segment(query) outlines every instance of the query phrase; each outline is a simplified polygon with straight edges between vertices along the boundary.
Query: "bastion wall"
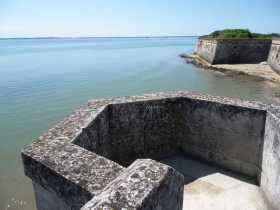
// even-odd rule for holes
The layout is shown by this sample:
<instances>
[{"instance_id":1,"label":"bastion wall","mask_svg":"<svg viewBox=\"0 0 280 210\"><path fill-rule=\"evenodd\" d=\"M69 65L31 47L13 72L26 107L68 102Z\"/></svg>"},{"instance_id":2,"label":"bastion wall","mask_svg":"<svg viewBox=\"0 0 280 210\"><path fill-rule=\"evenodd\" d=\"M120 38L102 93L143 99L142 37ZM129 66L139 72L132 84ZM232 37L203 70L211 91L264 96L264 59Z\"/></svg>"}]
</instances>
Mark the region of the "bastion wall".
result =
<instances>
[{"instance_id":1,"label":"bastion wall","mask_svg":"<svg viewBox=\"0 0 280 210\"><path fill-rule=\"evenodd\" d=\"M197 55L198 55L205 60L211 64L213 64L215 63L215 59L216 51L218 44L218 40L214 39L205 39L199 38L196 50Z\"/></svg>"},{"instance_id":2,"label":"bastion wall","mask_svg":"<svg viewBox=\"0 0 280 210\"><path fill-rule=\"evenodd\" d=\"M196 52L199 56L207 61L211 64L223 64L246 63L259 63L267 60L271 45L271 39L225 39L203 38L199 38Z\"/></svg>"},{"instance_id":3,"label":"bastion wall","mask_svg":"<svg viewBox=\"0 0 280 210\"><path fill-rule=\"evenodd\" d=\"M272 42L272 44L268 59L268 63L274 71L278 73L279 75L280 73L280 39L274 39Z\"/></svg>"},{"instance_id":4,"label":"bastion wall","mask_svg":"<svg viewBox=\"0 0 280 210\"><path fill-rule=\"evenodd\" d=\"M271 204L272 209L280 209L279 199L280 194L279 190L280 156L280 107L273 105L268 105L258 102L250 102L237 99L211 96L179 91L174 92L125 97L110 98L90 101L60 123L25 148L22 153L25 174L32 179L37 203L38 210L80 209L85 210L113 209L118 210L125 209L158 210L162 209L171 210L182 210L184 177L172 167L156 162L163 158L170 157L179 153L196 158L240 174L255 178Z\"/></svg>"}]
</instances>

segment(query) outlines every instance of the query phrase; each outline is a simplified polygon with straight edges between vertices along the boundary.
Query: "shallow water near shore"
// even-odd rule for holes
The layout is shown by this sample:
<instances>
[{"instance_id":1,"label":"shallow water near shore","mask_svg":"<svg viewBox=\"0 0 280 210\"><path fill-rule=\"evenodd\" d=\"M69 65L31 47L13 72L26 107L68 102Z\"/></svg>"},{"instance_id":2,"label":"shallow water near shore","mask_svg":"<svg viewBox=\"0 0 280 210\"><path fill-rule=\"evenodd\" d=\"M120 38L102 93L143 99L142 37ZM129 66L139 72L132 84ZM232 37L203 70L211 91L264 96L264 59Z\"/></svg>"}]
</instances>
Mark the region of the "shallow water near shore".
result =
<instances>
[{"instance_id":1,"label":"shallow water near shore","mask_svg":"<svg viewBox=\"0 0 280 210\"><path fill-rule=\"evenodd\" d=\"M0 210L12 209L35 210L31 181L24 176L20 155L20 151L23 146L30 143L34 139L90 99L113 96L134 95L153 92L179 90L199 91L207 94L238 97L251 100L260 100L266 102L280 102L280 85L266 82L258 79L242 75L231 76L216 72L204 70L187 63L177 55L184 53L190 53L195 49L196 37L169 37L164 38L76 38L46 39L0 39L0 172Z\"/></svg>"}]
</instances>

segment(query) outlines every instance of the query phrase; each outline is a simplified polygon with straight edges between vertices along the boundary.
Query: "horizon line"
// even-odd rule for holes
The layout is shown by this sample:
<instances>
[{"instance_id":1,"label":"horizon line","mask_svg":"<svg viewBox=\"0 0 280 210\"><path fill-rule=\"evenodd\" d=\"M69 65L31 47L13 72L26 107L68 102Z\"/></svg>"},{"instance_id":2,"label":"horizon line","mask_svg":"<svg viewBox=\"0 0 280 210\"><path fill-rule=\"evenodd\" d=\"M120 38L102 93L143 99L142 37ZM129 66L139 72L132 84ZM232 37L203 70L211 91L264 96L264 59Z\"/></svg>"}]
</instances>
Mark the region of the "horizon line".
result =
<instances>
[{"instance_id":1,"label":"horizon line","mask_svg":"<svg viewBox=\"0 0 280 210\"><path fill-rule=\"evenodd\" d=\"M36 36L32 37L27 36L11 37L0 37L0 39L52 39L75 38L159 38L184 37L198 37L202 35L154 35L151 36Z\"/></svg>"}]
</instances>

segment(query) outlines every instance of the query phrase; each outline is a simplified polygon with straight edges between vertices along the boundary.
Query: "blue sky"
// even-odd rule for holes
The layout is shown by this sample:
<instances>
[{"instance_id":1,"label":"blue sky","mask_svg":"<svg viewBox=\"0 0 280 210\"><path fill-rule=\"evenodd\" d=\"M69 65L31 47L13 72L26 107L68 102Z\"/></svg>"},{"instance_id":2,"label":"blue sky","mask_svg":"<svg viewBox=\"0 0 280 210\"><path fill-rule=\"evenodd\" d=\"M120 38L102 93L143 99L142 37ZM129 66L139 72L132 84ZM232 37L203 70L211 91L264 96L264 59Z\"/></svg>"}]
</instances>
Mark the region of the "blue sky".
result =
<instances>
[{"instance_id":1,"label":"blue sky","mask_svg":"<svg viewBox=\"0 0 280 210\"><path fill-rule=\"evenodd\" d=\"M199 35L206 34L216 29L231 28L248 28L252 31L269 33L274 32L280 33L280 0L0 0L0 37L64 36L149 36L172 35Z\"/></svg>"}]
</instances>

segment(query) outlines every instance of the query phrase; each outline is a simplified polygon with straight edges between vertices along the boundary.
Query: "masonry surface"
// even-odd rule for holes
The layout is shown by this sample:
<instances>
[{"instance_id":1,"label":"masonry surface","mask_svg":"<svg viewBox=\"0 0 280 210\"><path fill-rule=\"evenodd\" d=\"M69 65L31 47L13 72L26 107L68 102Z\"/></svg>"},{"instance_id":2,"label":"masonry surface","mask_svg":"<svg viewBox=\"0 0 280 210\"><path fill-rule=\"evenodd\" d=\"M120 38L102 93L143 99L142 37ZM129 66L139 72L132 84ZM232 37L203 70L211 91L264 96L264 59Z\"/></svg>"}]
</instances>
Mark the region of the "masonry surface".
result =
<instances>
[{"instance_id":1,"label":"masonry surface","mask_svg":"<svg viewBox=\"0 0 280 210\"><path fill-rule=\"evenodd\" d=\"M269 55L268 60L268 62L272 69L279 74L280 74L280 39L274 39L272 42L272 44Z\"/></svg>"},{"instance_id":2,"label":"masonry surface","mask_svg":"<svg viewBox=\"0 0 280 210\"><path fill-rule=\"evenodd\" d=\"M207 61L211 64L222 64L245 63L259 63L267 60L269 53L271 45L271 39L223 39L203 38L198 39L197 54Z\"/></svg>"},{"instance_id":3,"label":"masonry surface","mask_svg":"<svg viewBox=\"0 0 280 210\"><path fill-rule=\"evenodd\" d=\"M186 176L163 161L180 154L181 155L191 157L210 165L253 179L265 197L271 209L280 210L280 192L279 188L280 182L279 176L280 170L280 107L272 104L244 101L238 99L211 96L182 91L144 95L140 96L119 97L95 100L89 102L25 148L22 152L22 156L25 172L33 181L38 210L50 209L54 210L67 209L108 209L121 210L125 209L158 210L162 209L171 210L179 210L183 209L184 187ZM188 169L190 162L183 161L184 168Z\"/></svg>"}]
</instances>

